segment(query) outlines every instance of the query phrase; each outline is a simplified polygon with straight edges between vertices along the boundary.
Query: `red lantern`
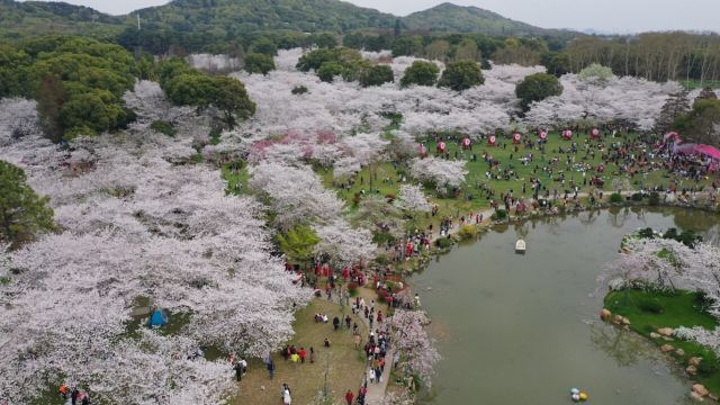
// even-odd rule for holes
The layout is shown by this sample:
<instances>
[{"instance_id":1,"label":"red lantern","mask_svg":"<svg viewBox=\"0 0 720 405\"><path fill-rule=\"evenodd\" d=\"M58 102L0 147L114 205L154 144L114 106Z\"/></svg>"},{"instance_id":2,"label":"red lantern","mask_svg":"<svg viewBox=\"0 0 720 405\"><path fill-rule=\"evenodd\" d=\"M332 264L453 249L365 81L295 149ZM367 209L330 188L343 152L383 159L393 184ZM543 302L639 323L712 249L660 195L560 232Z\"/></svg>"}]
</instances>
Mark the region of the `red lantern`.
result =
<instances>
[{"instance_id":1,"label":"red lantern","mask_svg":"<svg viewBox=\"0 0 720 405\"><path fill-rule=\"evenodd\" d=\"M491 146L495 146L497 139L495 135L490 135L488 139L488 144Z\"/></svg>"},{"instance_id":2,"label":"red lantern","mask_svg":"<svg viewBox=\"0 0 720 405\"><path fill-rule=\"evenodd\" d=\"M562 137L567 140L569 140L571 139L573 134L571 130L567 129L562 132Z\"/></svg>"},{"instance_id":3,"label":"red lantern","mask_svg":"<svg viewBox=\"0 0 720 405\"><path fill-rule=\"evenodd\" d=\"M514 133L512 139L514 144L520 144L522 137L520 133Z\"/></svg>"},{"instance_id":4,"label":"red lantern","mask_svg":"<svg viewBox=\"0 0 720 405\"><path fill-rule=\"evenodd\" d=\"M591 138L595 139L599 137L600 136L600 132L598 128L593 128L590 132L590 134Z\"/></svg>"},{"instance_id":5,"label":"red lantern","mask_svg":"<svg viewBox=\"0 0 720 405\"><path fill-rule=\"evenodd\" d=\"M539 138L542 140L546 140L548 136L548 132L544 130L541 130L539 133Z\"/></svg>"},{"instance_id":6,"label":"red lantern","mask_svg":"<svg viewBox=\"0 0 720 405\"><path fill-rule=\"evenodd\" d=\"M446 145L445 142L440 142L439 144L438 142L436 149L438 153L444 153L446 149Z\"/></svg>"}]
</instances>

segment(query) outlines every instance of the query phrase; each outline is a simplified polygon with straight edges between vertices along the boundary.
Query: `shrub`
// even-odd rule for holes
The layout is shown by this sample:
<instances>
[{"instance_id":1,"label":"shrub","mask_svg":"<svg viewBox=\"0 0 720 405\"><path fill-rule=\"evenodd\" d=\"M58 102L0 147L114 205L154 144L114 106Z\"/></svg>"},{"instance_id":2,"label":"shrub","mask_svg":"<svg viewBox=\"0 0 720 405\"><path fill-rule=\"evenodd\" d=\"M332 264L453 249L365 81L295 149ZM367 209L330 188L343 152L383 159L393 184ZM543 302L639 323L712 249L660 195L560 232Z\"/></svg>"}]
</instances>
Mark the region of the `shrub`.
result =
<instances>
[{"instance_id":1,"label":"shrub","mask_svg":"<svg viewBox=\"0 0 720 405\"><path fill-rule=\"evenodd\" d=\"M150 129L156 132L164 134L172 137L177 133L172 123L165 121L159 120L151 122Z\"/></svg>"},{"instance_id":2,"label":"shrub","mask_svg":"<svg viewBox=\"0 0 720 405\"><path fill-rule=\"evenodd\" d=\"M358 286L358 284L354 282L350 282L348 285L348 291L349 289L350 293L353 293L357 292Z\"/></svg>"},{"instance_id":3,"label":"shrub","mask_svg":"<svg viewBox=\"0 0 720 405\"><path fill-rule=\"evenodd\" d=\"M390 281L386 281L385 284L387 290L392 292L396 290L397 286L398 285L394 282Z\"/></svg>"},{"instance_id":4,"label":"shrub","mask_svg":"<svg viewBox=\"0 0 720 405\"><path fill-rule=\"evenodd\" d=\"M296 95L301 95L309 92L309 91L307 87L303 85L298 85L300 86L296 86L291 90L291 94Z\"/></svg>"},{"instance_id":5,"label":"shrub","mask_svg":"<svg viewBox=\"0 0 720 405\"><path fill-rule=\"evenodd\" d=\"M388 233L381 232L379 233L375 233L373 236L373 242L378 245L383 245L387 243L393 243L397 240L396 239L393 235Z\"/></svg>"},{"instance_id":6,"label":"shrub","mask_svg":"<svg viewBox=\"0 0 720 405\"><path fill-rule=\"evenodd\" d=\"M651 206L658 206L660 203L660 197L659 193L653 191L649 194L648 203Z\"/></svg>"},{"instance_id":7,"label":"shrub","mask_svg":"<svg viewBox=\"0 0 720 405\"><path fill-rule=\"evenodd\" d=\"M507 211L504 209L497 209L493 214L491 218L497 221L501 221L507 219L508 215Z\"/></svg>"},{"instance_id":8,"label":"shrub","mask_svg":"<svg viewBox=\"0 0 720 405\"><path fill-rule=\"evenodd\" d=\"M610 203L617 204L622 203L624 200L621 194L617 193L612 193L609 200Z\"/></svg>"},{"instance_id":9,"label":"shrub","mask_svg":"<svg viewBox=\"0 0 720 405\"><path fill-rule=\"evenodd\" d=\"M453 243L449 238L438 238L435 243L438 248L442 249L446 249L451 247Z\"/></svg>"},{"instance_id":10,"label":"shrub","mask_svg":"<svg viewBox=\"0 0 720 405\"><path fill-rule=\"evenodd\" d=\"M639 193L635 193L631 196L631 200L637 202L639 202L643 200L643 194Z\"/></svg>"},{"instance_id":11,"label":"shrub","mask_svg":"<svg viewBox=\"0 0 720 405\"><path fill-rule=\"evenodd\" d=\"M458 232L458 235L461 240L467 240L472 238L476 236L477 231L475 227L471 225L463 225Z\"/></svg>"}]
</instances>

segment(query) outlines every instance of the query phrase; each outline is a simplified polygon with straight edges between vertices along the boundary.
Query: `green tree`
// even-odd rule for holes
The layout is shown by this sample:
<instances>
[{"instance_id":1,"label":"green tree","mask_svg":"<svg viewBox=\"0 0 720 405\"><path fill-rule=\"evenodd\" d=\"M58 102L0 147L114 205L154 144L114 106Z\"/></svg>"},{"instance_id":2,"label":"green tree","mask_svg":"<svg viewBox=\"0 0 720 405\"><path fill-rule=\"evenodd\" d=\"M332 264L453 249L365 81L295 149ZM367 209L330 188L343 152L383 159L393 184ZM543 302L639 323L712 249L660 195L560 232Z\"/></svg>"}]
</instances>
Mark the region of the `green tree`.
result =
<instances>
[{"instance_id":1,"label":"green tree","mask_svg":"<svg viewBox=\"0 0 720 405\"><path fill-rule=\"evenodd\" d=\"M211 99L211 103L223 113L225 125L231 129L235 126L237 118L246 119L255 114L256 108L256 104L250 100L249 96L243 83L236 79L228 76L218 76L213 79L213 86Z\"/></svg>"},{"instance_id":2,"label":"green tree","mask_svg":"<svg viewBox=\"0 0 720 405\"><path fill-rule=\"evenodd\" d=\"M473 40L469 38L464 38L458 45L456 49L455 56L455 60L465 60L478 61L480 56L478 49L477 43Z\"/></svg>"},{"instance_id":3,"label":"green tree","mask_svg":"<svg viewBox=\"0 0 720 405\"><path fill-rule=\"evenodd\" d=\"M541 101L552 96L557 96L562 95L563 87L556 76L545 73L538 73L527 76L516 87L516 95L521 101L521 105L524 110L527 110L532 102L537 101Z\"/></svg>"},{"instance_id":4,"label":"green tree","mask_svg":"<svg viewBox=\"0 0 720 405\"><path fill-rule=\"evenodd\" d=\"M439 72L439 68L435 63L424 61L415 61L411 66L406 69L401 80L401 86L406 87L414 84L422 86L435 86Z\"/></svg>"},{"instance_id":5,"label":"green tree","mask_svg":"<svg viewBox=\"0 0 720 405\"><path fill-rule=\"evenodd\" d=\"M297 225L284 233L280 233L276 235L276 240L281 251L287 256L290 261L301 264L307 264L312 257L314 248L321 240L313 229L305 225Z\"/></svg>"},{"instance_id":6,"label":"green tree","mask_svg":"<svg viewBox=\"0 0 720 405\"><path fill-rule=\"evenodd\" d=\"M335 76L343 74L344 70L343 66L339 62L330 61L322 64L320 68L317 71L317 75L321 81L329 83L333 82Z\"/></svg>"},{"instance_id":7,"label":"green tree","mask_svg":"<svg viewBox=\"0 0 720 405\"><path fill-rule=\"evenodd\" d=\"M582 80L588 82L592 82L600 84L606 83L614 77L613 71L610 67L606 67L596 63L593 63L580 71L577 76Z\"/></svg>"},{"instance_id":8,"label":"green tree","mask_svg":"<svg viewBox=\"0 0 720 405\"><path fill-rule=\"evenodd\" d=\"M423 46L422 37L418 36L401 36L395 40L392 46L392 56L395 57L402 56L406 56L421 55L423 51Z\"/></svg>"},{"instance_id":9,"label":"green tree","mask_svg":"<svg viewBox=\"0 0 720 405\"><path fill-rule=\"evenodd\" d=\"M156 66L155 61L153 56L145 53L138 59L136 63L136 67L137 77L142 80L150 80L154 81L157 80L156 69L155 71Z\"/></svg>"},{"instance_id":10,"label":"green tree","mask_svg":"<svg viewBox=\"0 0 720 405\"><path fill-rule=\"evenodd\" d=\"M674 128L688 138L696 142L714 145L720 145L720 100L706 99L708 100L696 100L691 111L681 116L675 121Z\"/></svg>"},{"instance_id":11,"label":"green tree","mask_svg":"<svg viewBox=\"0 0 720 405\"><path fill-rule=\"evenodd\" d=\"M277 45L269 38L265 37L261 37L252 42L251 47L251 52L256 53L263 54L271 56L277 56Z\"/></svg>"},{"instance_id":12,"label":"green tree","mask_svg":"<svg viewBox=\"0 0 720 405\"><path fill-rule=\"evenodd\" d=\"M11 244L11 248L17 248L23 243L32 240L36 234L50 231L54 229L53 216L53 211L48 205L49 197L39 197L35 192L26 182L26 176L23 170L5 161L0 161L0 241Z\"/></svg>"},{"instance_id":13,"label":"green tree","mask_svg":"<svg viewBox=\"0 0 720 405\"><path fill-rule=\"evenodd\" d=\"M393 71L391 67L387 65L376 65L364 71L359 80L361 85L364 87L375 86L379 86L385 83L390 83L394 81L394 75Z\"/></svg>"},{"instance_id":14,"label":"green tree","mask_svg":"<svg viewBox=\"0 0 720 405\"><path fill-rule=\"evenodd\" d=\"M244 69L250 73L260 73L265 75L276 68L273 57L269 55L256 53L251 53L246 56Z\"/></svg>"},{"instance_id":15,"label":"green tree","mask_svg":"<svg viewBox=\"0 0 720 405\"><path fill-rule=\"evenodd\" d=\"M330 33L321 33L319 34L313 34L308 38L308 42L315 45L319 48L334 48L339 44L335 35Z\"/></svg>"},{"instance_id":16,"label":"green tree","mask_svg":"<svg viewBox=\"0 0 720 405\"><path fill-rule=\"evenodd\" d=\"M564 53L558 52L546 52L541 55L541 64L546 67L547 72L556 76L556 77L560 77L565 74L570 72L570 60L568 55Z\"/></svg>"},{"instance_id":17,"label":"green tree","mask_svg":"<svg viewBox=\"0 0 720 405\"><path fill-rule=\"evenodd\" d=\"M438 83L438 87L445 87L457 91L461 91L484 84L484 79L480 67L475 61L463 60L448 64Z\"/></svg>"},{"instance_id":18,"label":"green tree","mask_svg":"<svg viewBox=\"0 0 720 405\"><path fill-rule=\"evenodd\" d=\"M307 53L301 56L296 66L298 70L305 72L312 70L318 70L325 62L339 62L339 51L336 49L319 49Z\"/></svg>"},{"instance_id":19,"label":"green tree","mask_svg":"<svg viewBox=\"0 0 720 405\"><path fill-rule=\"evenodd\" d=\"M60 112L60 121L63 127L66 131L65 138L70 139L77 135L96 135L107 130L118 127L118 124L125 118L125 111L117 101L114 95L107 90L91 89L91 90L71 96L63 106Z\"/></svg>"},{"instance_id":20,"label":"green tree","mask_svg":"<svg viewBox=\"0 0 720 405\"><path fill-rule=\"evenodd\" d=\"M42 82L39 90L36 95L38 113L40 126L45 136L53 142L56 143L61 141L64 131L60 121L61 115L61 110L66 100L66 93L62 84L56 75L48 75Z\"/></svg>"}]
</instances>

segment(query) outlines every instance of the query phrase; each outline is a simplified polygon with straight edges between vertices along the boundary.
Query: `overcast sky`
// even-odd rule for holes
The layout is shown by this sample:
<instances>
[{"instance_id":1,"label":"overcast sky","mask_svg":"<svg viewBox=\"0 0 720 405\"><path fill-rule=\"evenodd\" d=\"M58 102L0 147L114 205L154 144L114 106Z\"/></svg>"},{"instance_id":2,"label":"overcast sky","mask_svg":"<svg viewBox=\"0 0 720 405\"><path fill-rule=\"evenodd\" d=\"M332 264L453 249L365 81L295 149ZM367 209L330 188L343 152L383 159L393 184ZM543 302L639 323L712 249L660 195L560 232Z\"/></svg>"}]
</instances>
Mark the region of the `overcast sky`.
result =
<instances>
[{"instance_id":1,"label":"overcast sky","mask_svg":"<svg viewBox=\"0 0 720 405\"><path fill-rule=\"evenodd\" d=\"M720 32L720 0L453 0L452 2L461 5L471 5L490 10L509 18L548 28L593 29L620 33L656 30L709 30ZM440 4L444 0L349 0L353 3L398 15L404 15ZM116 14L125 14L135 9L167 3L169 0L66 0L70 3L86 5L107 13Z\"/></svg>"}]
</instances>

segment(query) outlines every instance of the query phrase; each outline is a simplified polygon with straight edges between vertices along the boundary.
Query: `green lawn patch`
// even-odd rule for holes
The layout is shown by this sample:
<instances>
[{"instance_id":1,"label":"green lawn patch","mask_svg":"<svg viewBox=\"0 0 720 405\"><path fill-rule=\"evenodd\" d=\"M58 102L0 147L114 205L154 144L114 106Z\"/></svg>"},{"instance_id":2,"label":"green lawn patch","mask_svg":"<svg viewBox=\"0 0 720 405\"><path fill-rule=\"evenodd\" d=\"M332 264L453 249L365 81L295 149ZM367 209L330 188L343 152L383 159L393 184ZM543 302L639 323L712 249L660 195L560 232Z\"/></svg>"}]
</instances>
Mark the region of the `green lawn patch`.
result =
<instances>
[{"instance_id":1,"label":"green lawn patch","mask_svg":"<svg viewBox=\"0 0 720 405\"><path fill-rule=\"evenodd\" d=\"M718 324L717 320L704 310L705 303L701 295L693 292L679 291L675 293L657 291L625 290L611 292L605 297L604 306L613 313L627 317L631 323L629 328L651 340L659 346L669 344L674 347L684 349L685 355L679 356L672 351L672 355L686 368L689 357L703 357L696 379L703 384L713 393L720 393L720 363L712 350L693 342L683 341L675 338L671 341L667 341L661 338L651 339L650 333L664 327L676 328L681 326L690 327L699 326L709 329L714 329Z\"/></svg>"}]
</instances>

